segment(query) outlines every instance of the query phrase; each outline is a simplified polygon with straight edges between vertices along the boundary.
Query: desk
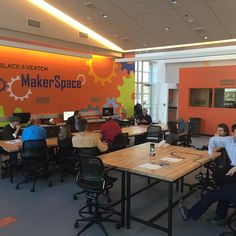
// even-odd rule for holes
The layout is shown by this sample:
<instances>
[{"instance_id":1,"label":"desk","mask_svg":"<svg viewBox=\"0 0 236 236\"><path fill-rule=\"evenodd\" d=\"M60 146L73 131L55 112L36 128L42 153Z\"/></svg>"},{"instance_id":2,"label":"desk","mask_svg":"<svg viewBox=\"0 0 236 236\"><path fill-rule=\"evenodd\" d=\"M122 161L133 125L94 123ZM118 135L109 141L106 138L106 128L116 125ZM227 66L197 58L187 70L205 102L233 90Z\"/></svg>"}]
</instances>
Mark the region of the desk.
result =
<instances>
[{"instance_id":1,"label":"desk","mask_svg":"<svg viewBox=\"0 0 236 236\"><path fill-rule=\"evenodd\" d=\"M127 193L126 218L127 228L130 228L130 221L131 219L144 224L165 232L170 236L172 235L172 210L173 204L172 195L172 185L174 181L178 180L188 174L197 169L208 162L212 160L206 151L200 151L193 149L183 147L173 146L170 145L166 147L156 148L156 154L154 162L157 166L161 162L168 163L168 166L164 166L156 170L152 170L145 168L140 167L140 165L150 162L150 155L149 153L150 143L146 143L139 145L106 154L100 156L102 159L104 164L111 167L114 167L126 173L127 176L126 181L127 189ZM154 216L149 220L144 220L139 218L135 216L131 216L131 174L136 174L147 177L151 177L164 182L168 184L168 206L158 214ZM155 222L158 218L162 216L168 212L168 226L166 227L158 225ZM165 157L170 157L181 160L176 163L160 160ZM215 157L219 156L221 154L215 154Z\"/></svg>"},{"instance_id":2,"label":"desk","mask_svg":"<svg viewBox=\"0 0 236 236\"><path fill-rule=\"evenodd\" d=\"M10 143L5 143L9 141L4 140L0 140L0 145L5 151L9 153L14 152L18 152L20 149L22 143L21 142L13 143L14 144ZM57 138L55 137L56 138L51 138L47 139L47 143L48 147L53 147L57 146ZM2 156L0 153L0 180L2 177L2 170L1 166L2 162Z\"/></svg>"}]
</instances>

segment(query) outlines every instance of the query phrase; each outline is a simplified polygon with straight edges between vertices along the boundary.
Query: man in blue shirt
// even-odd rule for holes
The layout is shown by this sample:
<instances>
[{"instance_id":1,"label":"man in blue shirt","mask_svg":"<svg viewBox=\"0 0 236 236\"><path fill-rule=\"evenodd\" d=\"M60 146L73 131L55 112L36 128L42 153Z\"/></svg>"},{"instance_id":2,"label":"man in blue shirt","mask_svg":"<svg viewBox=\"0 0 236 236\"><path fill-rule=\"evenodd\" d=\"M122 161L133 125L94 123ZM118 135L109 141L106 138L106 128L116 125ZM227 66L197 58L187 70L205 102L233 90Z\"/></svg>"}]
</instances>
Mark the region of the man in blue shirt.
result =
<instances>
[{"instance_id":1,"label":"man in blue shirt","mask_svg":"<svg viewBox=\"0 0 236 236\"><path fill-rule=\"evenodd\" d=\"M46 140L46 130L42 127L36 124L34 120L32 120L30 126L26 128L24 128L22 135L22 139L23 143L24 141L33 140Z\"/></svg>"},{"instance_id":2,"label":"man in blue shirt","mask_svg":"<svg viewBox=\"0 0 236 236\"><path fill-rule=\"evenodd\" d=\"M218 147L225 148L226 151L228 155L230 162L229 164L222 168L218 170L215 174L215 179L218 185L220 186L226 183L236 183L236 124L233 124L231 128L232 134L232 136L223 137L219 137L215 136L210 139L208 147L208 151L209 155L213 155L214 151L216 151Z\"/></svg>"},{"instance_id":3,"label":"man in blue shirt","mask_svg":"<svg viewBox=\"0 0 236 236\"><path fill-rule=\"evenodd\" d=\"M200 218L205 212L213 203L218 202L216 212L216 217L211 221L214 223L221 224L225 223L225 221L227 214L229 203L236 203L236 124L231 126L232 136L223 137L219 137L215 136L210 139L208 147L208 151L209 155L213 157L213 153L218 150L218 147L225 148L227 153L230 160L230 163L221 170L218 177L221 181L220 187L209 191L193 206L189 209L184 206L185 205L180 204L180 211L182 215L184 220L187 221L191 219L196 220Z\"/></svg>"}]
</instances>

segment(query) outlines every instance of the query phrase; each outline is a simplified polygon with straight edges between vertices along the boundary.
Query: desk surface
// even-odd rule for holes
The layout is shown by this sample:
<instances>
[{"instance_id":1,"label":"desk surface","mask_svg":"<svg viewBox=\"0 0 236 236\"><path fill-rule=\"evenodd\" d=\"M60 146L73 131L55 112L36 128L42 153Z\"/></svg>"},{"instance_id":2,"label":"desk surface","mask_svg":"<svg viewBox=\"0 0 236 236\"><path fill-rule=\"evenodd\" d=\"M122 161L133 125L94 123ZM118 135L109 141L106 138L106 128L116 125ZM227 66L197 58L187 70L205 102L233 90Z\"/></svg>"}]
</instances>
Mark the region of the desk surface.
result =
<instances>
[{"instance_id":1,"label":"desk surface","mask_svg":"<svg viewBox=\"0 0 236 236\"><path fill-rule=\"evenodd\" d=\"M156 148L156 153L155 157L154 164L158 165L160 163L168 163L168 166L164 166L157 170L153 170L141 167L139 166L146 163L150 163L150 143L145 143L140 145L139 145L117 151L106 154L100 156L102 159L105 165L118 168L119 169L133 173L139 174L167 181L172 182L182 177L206 163L210 161L211 159L206 151L199 151L194 149L175 146L170 145L165 147ZM160 160L165 157L170 157L181 160L176 163Z\"/></svg>"},{"instance_id":2,"label":"desk surface","mask_svg":"<svg viewBox=\"0 0 236 236\"><path fill-rule=\"evenodd\" d=\"M10 142L5 140L0 140L0 145L5 151L10 152L15 152L19 151L19 150L21 146L22 142L12 143L8 143L6 142ZM47 139L47 145L48 147L52 147L57 146L57 138L55 137L56 138L51 138Z\"/></svg>"}]
</instances>

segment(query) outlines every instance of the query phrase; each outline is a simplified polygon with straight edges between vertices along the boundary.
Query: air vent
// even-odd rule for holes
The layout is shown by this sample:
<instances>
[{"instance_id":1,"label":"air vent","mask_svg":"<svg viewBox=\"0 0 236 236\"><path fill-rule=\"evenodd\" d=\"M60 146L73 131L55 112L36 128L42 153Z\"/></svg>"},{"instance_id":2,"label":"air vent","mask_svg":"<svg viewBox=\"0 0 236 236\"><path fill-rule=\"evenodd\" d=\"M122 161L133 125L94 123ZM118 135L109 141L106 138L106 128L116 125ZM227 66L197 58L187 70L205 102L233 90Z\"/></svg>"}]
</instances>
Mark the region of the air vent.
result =
<instances>
[{"instance_id":1,"label":"air vent","mask_svg":"<svg viewBox=\"0 0 236 236\"><path fill-rule=\"evenodd\" d=\"M36 28L40 29L41 27L41 22L37 20L29 18L27 18L27 26Z\"/></svg>"},{"instance_id":2,"label":"air vent","mask_svg":"<svg viewBox=\"0 0 236 236\"><path fill-rule=\"evenodd\" d=\"M88 34L83 32L79 32L79 37L84 39L88 39Z\"/></svg>"},{"instance_id":3,"label":"air vent","mask_svg":"<svg viewBox=\"0 0 236 236\"><path fill-rule=\"evenodd\" d=\"M85 2L87 3L82 4L92 10L96 10L97 9L95 5L94 6L93 2Z\"/></svg>"}]
</instances>

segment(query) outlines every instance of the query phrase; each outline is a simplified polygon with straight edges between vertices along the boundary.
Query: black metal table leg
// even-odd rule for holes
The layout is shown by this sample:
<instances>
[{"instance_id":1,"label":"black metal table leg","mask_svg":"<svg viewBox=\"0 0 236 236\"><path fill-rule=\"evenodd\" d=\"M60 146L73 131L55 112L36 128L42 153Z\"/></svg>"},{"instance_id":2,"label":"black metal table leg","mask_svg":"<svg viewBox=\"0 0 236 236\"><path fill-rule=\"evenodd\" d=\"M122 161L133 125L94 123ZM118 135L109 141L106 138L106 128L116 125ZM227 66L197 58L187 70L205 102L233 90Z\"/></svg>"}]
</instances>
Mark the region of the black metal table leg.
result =
<instances>
[{"instance_id":1,"label":"black metal table leg","mask_svg":"<svg viewBox=\"0 0 236 236\"><path fill-rule=\"evenodd\" d=\"M181 177L180 182L181 190L180 190L182 194L184 190L184 177Z\"/></svg>"},{"instance_id":2,"label":"black metal table leg","mask_svg":"<svg viewBox=\"0 0 236 236\"><path fill-rule=\"evenodd\" d=\"M127 229L130 229L130 213L131 209L130 200L131 197L130 196L131 189L130 188L130 180L131 176L129 172L127 172L127 199L126 212L127 216L126 214L126 222L127 226L126 224Z\"/></svg>"},{"instance_id":3,"label":"black metal table leg","mask_svg":"<svg viewBox=\"0 0 236 236\"><path fill-rule=\"evenodd\" d=\"M125 185L126 187L125 178L126 172L122 171L121 174L121 227L124 227L125 225Z\"/></svg>"},{"instance_id":4,"label":"black metal table leg","mask_svg":"<svg viewBox=\"0 0 236 236\"><path fill-rule=\"evenodd\" d=\"M172 182L169 182L168 185L168 236L172 236L172 199L173 201L172 197L173 198L172 194L173 196Z\"/></svg>"}]
</instances>

